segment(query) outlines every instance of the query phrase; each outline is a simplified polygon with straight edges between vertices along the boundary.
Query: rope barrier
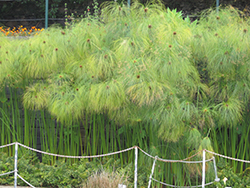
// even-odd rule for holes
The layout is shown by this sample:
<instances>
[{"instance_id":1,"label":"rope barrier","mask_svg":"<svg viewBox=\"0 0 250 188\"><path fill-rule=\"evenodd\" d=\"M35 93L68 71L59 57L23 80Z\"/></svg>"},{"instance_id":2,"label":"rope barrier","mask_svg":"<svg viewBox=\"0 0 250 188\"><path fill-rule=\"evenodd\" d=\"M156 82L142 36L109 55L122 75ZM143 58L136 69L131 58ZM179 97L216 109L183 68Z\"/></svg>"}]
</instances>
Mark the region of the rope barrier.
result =
<instances>
[{"instance_id":1,"label":"rope barrier","mask_svg":"<svg viewBox=\"0 0 250 188\"><path fill-rule=\"evenodd\" d=\"M33 186L19 175L18 173L17 175L18 177L31 187L34 188L36 187Z\"/></svg>"},{"instance_id":2,"label":"rope barrier","mask_svg":"<svg viewBox=\"0 0 250 188\"><path fill-rule=\"evenodd\" d=\"M175 162L186 163L202 163L202 161L185 161L192 158L199 154L202 150L200 150L200 151L193 155L187 158L180 160L176 160L164 159L157 157L157 160L164 162L177 163ZM133 146L136 147L146 155L151 158L154 159L156 158L153 156L152 156L143 150L139 147L137 146ZM214 160L212 159L213 158L209 159L206 161Z\"/></svg>"},{"instance_id":3,"label":"rope barrier","mask_svg":"<svg viewBox=\"0 0 250 188\"><path fill-rule=\"evenodd\" d=\"M2 176L14 173L15 171L16 173L15 169L14 171L11 171L6 173L0 174L0 176Z\"/></svg>"},{"instance_id":4,"label":"rope barrier","mask_svg":"<svg viewBox=\"0 0 250 188\"><path fill-rule=\"evenodd\" d=\"M136 146L139 150L143 152L144 154L153 159L155 159L155 157L150 155L150 154L147 153L139 147L137 146Z\"/></svg>"},{"instance_id":5,"label":"rope barrier","mask_svg":"<svg viewBox=\"0 0 250 188\"><path fill-rule=\"evenodd\" d=\"M153 178L151 179L163 185L176 188L191 188L202 187L202 185L192 186L178 186L167 184L163 182L157 180ZM210 185L214 183L214 181L206 184L204 185L206 186Z\"/></svg>"},{"instance_id":6,"label":"rope barrier","mask_svg":"<svg viewBox=\"0 0 250 188\"><path fill-rule=\"evenodd\" d=\"M204 151L209 153L215 155L225 158L241 162L250 163L250 161L238 159L230 157L213 152L205 149L200 151L193 155L187 158L180 160L172 160L155 157L149 154L137 146L135 146L122 150L110 153L98 155L90 156L71 156L55 154L42 151L29 147L17 142L12 143L8 144L1 146L0 145L0 149L6 147L11 146L15 144L19 145L27 149L40 153L58 157L71 158L92 158L103 157L112 155L117 154L131 150L136 148L143 152L144 154L153 159L158 160L164 162L177 163L175 162L186 163L201 163L204 161L186 161L194 157L200 153L201 151L205 152ZM151 177L150 176L150 181L151 179L166 186L179 188L183 188L202 187L202 185L194 186L178 186L167 184L163 182L157 180ZM18 174L16 175L32 188L36 188L33 186L25 180ZM17 170L15 170L13 171L1 174L0 175L1 176L11 174L17 172ZM214 156L213 158L205 160L205 162L208 162L214 160ZM211 182L206 184L205 185L205 186L213 184L215 182Z\"/></svg>"},{"instance_id":7,"label":"rope barrier","mask_svg":"<svg viewBox=\"0 0 250 188\"><path fill-rule=\"evenodd\" d=\"M192 164L193 163L198 164L196 163L201 163L204 161L186 161L172 160L167 160L159 158L159 161L167 162L171 162L169 163L174 162L187 163ZM212 158L205 160L205 162L208 162L213 160L213 158Z\"/></svg>"},{"instance_id":8,"label":"rope barrier","mask_svg":"<svg viewBox=\"0 0 250 188\"><path fill-rule=\"evenodd\" d=\"M232 160L234 160L240 162L250 163L250 161L239 159L234 158L219 154L205 149L205 151L214 155L215 155L225 158Z\"/></svg>"},{"instance_id":9,"label":"rope barrier","mask_svg":"<svg viewBox=\"0 0 250 188\"><path fill-rule=\"evenodd\" d=\"M155 157L149 154L140 148L141 147L135 146L131 147L126 149L114 152L106 154L97 155L91 156L71 156L55 154L42 151L32 148L17 142L17 144L27 149L40 153L49 155L58 157L71 158L96 158L101 157L108 156L125 152L131 150L135 148L137 148L150 158L155 159ZM202 161L186 161L194 157L199 154L202 150L187 158L180 160L174 160L158 158L156 159L163 162L170 162L177 163L175 162L186 163L202 163ZM1 146L0 145L0 149L6 147L10 146L15 144L16 142L8 144ZM210 161L213 158L206 160L206 162ZM214 152L211 152L207 150L205 151L215 154ZM221 154L216 154L219 155ZM250 161L249 162L250 164Z\"/></svg>"},{"instance_id":10,"label":"rope barrier","mask_svg":"<svg viewBox=\"0 0 250 188\"><path fill-rule=\"evenodd\" d=\"M32 148L19 143L17 144L27 149L40 153L49 155L58 157L69 158L95 158L108 156L112 155L117 154L131 150L135 148L135 146L133 147L122 150L116 152L105 154L90 156L70 156L64 155L54 154L42 151L35 149Z\"/></svg>"},{"instance_id":11,"label":"rope barrier","mask_svg":"<svg viewBox=\"0 0 250 188\"><path fill-rule=\"evenodd\" d=\"M17 142L15 142L13 143L8 144L1 146L0 145L0 149L6 147L14 145L16 143L21 146L30 150L40 153L58 157L71 158L96 158L101 157L108 156L121 153L137 148L142 152L149 157L153 159L155 159L155 157L149 154L137 146L135 146L122 150L110 153L98 155L88 156L71 156L55 154L42 151L29 147ZM194 157L199 154L202 150L200 150L200 151L193 155L187 158L181 160L177 160L163 159L158 157L157 160L164 162L169 162L174 163L178 162L183 163L202 163L202 161L186 161ZM206 152L225 158L241 162L250 163L250 161L239 159L234 158L219 154L205 149ZM211 159L213 158L206 160L206 162L213 160Z\"/></svg>"},{"instance_id":12,"label":"rope barrier","mask_svg":"<svg viewBox=\"0 0 250 188\"><path fill-rule=\"evenodd\" d=\"M6 147L14 145L16 143L12 143L8 144L5 145L1 146L0 145L0 149Z\"/></svg>"}]
</instances>

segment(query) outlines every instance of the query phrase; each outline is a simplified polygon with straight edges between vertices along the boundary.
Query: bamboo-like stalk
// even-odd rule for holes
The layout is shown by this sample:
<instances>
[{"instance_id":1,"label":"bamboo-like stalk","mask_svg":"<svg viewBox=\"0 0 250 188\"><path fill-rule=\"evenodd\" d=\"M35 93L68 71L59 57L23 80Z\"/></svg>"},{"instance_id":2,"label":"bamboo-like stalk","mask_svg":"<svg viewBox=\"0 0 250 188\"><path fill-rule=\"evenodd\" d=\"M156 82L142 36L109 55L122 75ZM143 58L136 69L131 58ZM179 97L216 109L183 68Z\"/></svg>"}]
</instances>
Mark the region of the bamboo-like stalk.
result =
<instances>
[{"instance_id":1,"label":"bamboo-like stalk","mask_svg":"<svg viewBox=\"0 0 250 188\"><path fill-rule=\"evenodd\" d=\"M109 140L110 136L110 123L108 119L106 118L105 122L106 128L105 127L106 139L106 147L107 151L110 151L110 140L109 142L110 138Z\"/></svg>"},{"instance_id":2,"label":"bamboo-like stalk","mask_svg":"<svg viewBox=\"0 0 250 188\"><path fill-rule=\"evenodd\" d=\"M105 137L105 132L106 126L104 117L100 117L99 115L99 125L98 125L100 128L100 136L101 134L100 138L102 139L99 139L99 142L101 146L101 150L100 148L99 153L108 153L106 146L107 146L106 143L107 141Z\"/></svg>"},{"instance_id":3,"label":"bamboo-like stalk","mask_svg":"<svg viewBox=\"0 0 250 188\"><path fill-rule=\"evenodd\" d=\"M92 151L92 155L96 155L97 153L97 149L98 143L97 139L99 138L97 133L98 131L98 127L97 127L98 125L96 123L96 115L95 113L91 115L92 125L93 123L92 138L91 147Z\"/></svg>"},{"instance_id":4,"label":"bamboo-like stalk","mask_svg":"<svg viewBox=\"0 0 250 188\"><path fill-rule=\"evenodd\" d=\"M64 126L62 125L57 124L58 134L59 138L58 147L58 152L59 154L63 154L65 150L64 147Z\"/></svg>"},{"instance_id":5,"label":"bamboo-like stalk","mask_svg":"<svg viewBox=\"0 0 250 188\"><path fill-rule=\"evenodd\" d=\"M9 87L10 97L11 112L12 119L11 117L12 125L13 136L14 136L12 139L13 142L16 142L17 140L17 134L15 120L15 112L13 98L14 98L12 94L12 88Z\"/></svg>"},{"instance_id":6,"label":"bamboo-like stalk","mask_svg":"<svg viewBox=\"0 0 250 188\"><path fill-rule=\"evenodd\" d=\"M7 111L2 111L4 110L0 108L1 113L2 117L0 119L2 123L2 128L1 137L2 143L3 145L9 143L13 142L12 141L12 139L15 135L10 125L12 124L9 118L5 112ZM10 155L13 154L8 148L6 149Z\"/></svg>"},{"instance_id":7,"label":"bamboo-like stalk","mask_svg":"<svg viewBox=\"0 0 250 188\"><path fill-rule=\"evenodd\" d=\"M88 153L88 143L87 145L88 141L88 134L89 136L88 131L89 133L88 129L89 125L88 127L88 116L85 112L84 116L85 118L85 122L83 122L84 126L84 134L85 132L84 139L85 137L84 142L84 154L87 155Z\"/></svg>"},{"instance_id":8,"label":"bamboo-like stalk","mask_svg":"<svg viewBox=\"0 0 250 188\"><path fill-rule=\"evenodd\" d=\"M244 140L243 142L240 142L240 146L244 147L243 148L243 152L239 155L236 157L241 157L241 159L247 158L248 153L247 153L248 137L250 129L248 125L247 124L243 124L243 129L247 129L247 130L245 133L243 130L243 135L244 135L242 139L241 140L245 139ZM243 171L243 164L241 164L240 167L240 173L244 172ZM247 168L246 166L245 168Z\"/></svg>"},{"instance_id":9,"label":"bamboo-like stalk","mask_svg":"<svg viewBox=\"0 0 250 188\"><path fill-rule=\"evenodd\" d=\"M236 158L236 143L238 143L237 134L234 130L230 129L229 132L230 130L231 134L230 136L232 140L231 149L231 156L234 158ZM236 174L237 168L237 163L236 161L232 161L233 170Z\"/></svg>"},{"instance_id":10,"label":"bamboo-like stalk","mask_svg":"<svg viewBox=\"0 0 250 188\"><path fill-rule=\"evenodd\" d=\"M30 122L30 116L28 114L28 110L26 109L24 109L24 139L23 143L26 145L29 145L30 143L30 137L32 137L29 133L31 132L30 128L31 128L30 124L29 120ZM33 138L32 141L34 138L33 136Z\"/></svg>"},{"instance_id":11,"label":"bamboo-like stalk","mask_svg":"<svg viewBox=\"0 0 250 188\"><path fill-rule=\"evenodd\" d=\"M86 150L85 148L86 152L86 155L92 155L91 144L91 137L92 127L92 123L89 124L88 120L89 122L89 119L87 118L92 117L88 114L85 116L87 116L86 121L86 125L84 126L86 126L85 130L88 130L88 134L86 136L86 140L87 138L86 143ZM91 119L90 120L91 122Z\"/></svg>"},{"instance_id":12,"label":"bamboo-like stalk","mask_svg":"<svg viewBox=\"0 0 250 188\"><path fill-rule=\"evenodd\" d=\"M15 125L14 125L16 128L16 134L20 136L17 137L21 137L23 133L22 125L21 122L21 118L20 114L21 114L19 107L20 106L19 103L20 105L19 97L17 95L18 89L16 88L10 88L13 89L14 94L13 95L14 100L13 101L13 105L15 112L16 113L12 114L14 117L15 121ZM19 141L21 141L20 139Z\"/></svg>"},{"instance_id":13,"label":"bamboo-like stalk","mask_svg":"<svg viewBox=\"0 0 250 188\"><path fill-rule=\"evenodd\" d=\"M116 124L113 122L111 122L112 137L113 138L112 143L113 148L112 151L116 151L118 149L117 144L117 137L116 128ZM113 159L117 159L117 155L113 156L115 158Z\"/></svg>"},{"instance_id":14,"label":"bamboo-like stalk","mask_svg":"<svg viewBox=\"0 0 250 188\"><path fill-rule=\"evenodd\" d=\"M46 131L47 133L46 128L46 123L44 117L45 119L44 115L44 111L39 112L41 113L41 116L42 118L38 120L39 127L40 131L40 136L41 150L45 151L49 151L48 144L47 136ZM45 160L47 160L47 156L42 154L42 161L46 163L47 161L47 163L50 162Z\"/></svg>"},{"instance_id":15,"label":"bamboo-like stalk","mask_svg":"<svg viewBox=\"0 0 250 188\"><path fill-rule=\"evenodd\" d=\"M120 125L116 124L116 132L117 138L118 148L116 149L121 150L122 146L121 144L122 140L121 136L120 135L122 134L119 134L119 126ZM124 164L123 157L123 153L120 153L119 157L121 165L122 168L123 166L123 162Z\"/></svg>"}]
</instances>

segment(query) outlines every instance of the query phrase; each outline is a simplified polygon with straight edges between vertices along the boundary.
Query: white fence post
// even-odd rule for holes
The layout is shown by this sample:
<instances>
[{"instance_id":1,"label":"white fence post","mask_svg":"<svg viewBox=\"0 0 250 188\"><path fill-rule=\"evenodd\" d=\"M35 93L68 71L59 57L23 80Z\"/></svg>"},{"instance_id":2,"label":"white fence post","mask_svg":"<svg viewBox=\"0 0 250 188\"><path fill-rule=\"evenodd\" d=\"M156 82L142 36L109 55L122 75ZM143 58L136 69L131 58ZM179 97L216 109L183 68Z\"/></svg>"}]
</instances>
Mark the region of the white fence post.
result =
<instances>
[{"instance_id":1,"label":"white fence post","mask_svg":"<svg viewBox=\"0 0 250 188\"><path fill-rule=\"evenodd\" d=\"M220 181L220 178L218 178L217 171L216 163L215 158L214 156L213 158L214 167L215 175L215 181L218 182Z\"/></svg>"},{"instance_id":2,"label":"white fence post","mask_svg":"<svg viewBox=\"0 0 250 188\"><path fill-rule=\"evenodd\" d=\"M153 174L154 172L155 164L158 156L156 156L154 161L153 164L151 172L149 179L149 181L148 188L150 188Z\"/></svg>"},{"instance_id":3,"label":"white fence post","mask_svg":"<svg viewBox=\"0 0 250 188\"><path fill-rule=\"evenodd\" d=\"M137 169L138 155L138 149L139 148L135 147L135 165L134 178L134 188L137 188Z\"/></svg>"},{"instance_id":4,"label":"white fence post","mask_svg":"<svg viewBox=\"0 0 250 188\"><path fill-rule=\"evenodd\" d=\"M17 188L17 166L18 152L18 144L16 141L15 146L15 157L14 172L14 188Z\"/></svg>"},{"instance_id":5,"label":"white fence post","mask_svg":"<svg viewBox=\"0 0 250 188\"><path fill-rule=\"evenodd\" d=\"M203 151L203 159L202 172L202 188L205 188L205 164L206 166L205 162L206 156L205 157L206 153L204 149Z\"/></svg>"}]
</instances>

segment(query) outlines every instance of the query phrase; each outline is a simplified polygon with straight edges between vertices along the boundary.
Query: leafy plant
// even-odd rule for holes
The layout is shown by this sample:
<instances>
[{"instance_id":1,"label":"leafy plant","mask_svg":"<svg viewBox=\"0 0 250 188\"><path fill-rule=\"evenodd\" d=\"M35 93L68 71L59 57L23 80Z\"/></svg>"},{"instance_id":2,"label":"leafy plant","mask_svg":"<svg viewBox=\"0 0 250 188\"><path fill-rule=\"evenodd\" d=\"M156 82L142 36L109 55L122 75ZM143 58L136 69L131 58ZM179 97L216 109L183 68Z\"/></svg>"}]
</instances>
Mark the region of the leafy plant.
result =
<instances>
[{"instance_id":1,"label":"leafy plant","mask_svg":"<svg viewBox=\"0 0 250 188\"><path fill-rule=\"evenodd\" d=\"M232 167L226 163L225 162L224 160L220 160L218 164L219 169L218 174L219 179L220 177L220 182L214 184L220 188L225 187L249 187L250 182L249 169L248 167L243 173L234 173Z\"/></svg>"}]
</instances>

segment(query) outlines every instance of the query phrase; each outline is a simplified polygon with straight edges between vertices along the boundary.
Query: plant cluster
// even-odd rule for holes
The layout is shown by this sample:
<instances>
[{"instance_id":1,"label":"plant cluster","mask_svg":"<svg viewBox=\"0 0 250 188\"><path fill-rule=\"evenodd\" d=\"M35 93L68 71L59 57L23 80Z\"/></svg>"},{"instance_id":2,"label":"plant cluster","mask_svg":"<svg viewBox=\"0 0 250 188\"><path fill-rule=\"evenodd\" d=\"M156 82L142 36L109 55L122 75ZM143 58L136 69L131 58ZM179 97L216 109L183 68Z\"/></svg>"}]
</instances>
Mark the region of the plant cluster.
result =
<instances>
[{"instance_id":1,"label":"plant cluster","mask_svg":"<svg viewBox=\"0 0 250 188\"><path fill-rule=\"evenodd\" d=\"M18 160L18 170L19 175L34 186L37 187L69 187L67 188L76 187L85 187L87 184L87 187L99 187L97 186L89 186L96 183L103 186L108 188L107 184L119 186L117 185L123 183L127 185L131 185L131 182L128 181L128 178L131 174L131 170L128 169L132 167L129 165L121 169L119 160L115 160L112 158L101 161L97 160L90 162L86 159L82 159L75 163L71 165L69 163L62 160L58 160L54 165L48 165L39 162L38 158L33 154L35 153L25 151ZM14 157L8 157L5 153L1 153L0 169L1 173L12 171L14 162ZM11 173L10 175L2 176L1 175L0 182L1 185L13 185L14 181L14 177ZM18 186L26 186L25 182L18 180ZM113 181L111 183L111 176Z\"/></svg>"},{"instance_id":2,"label":"plant cluster","mask_svg":"<svg viewBox=\"0 0 250 188\"><path fill-rule=\"evenodd\" d=\"M9 26L8 28L0 27L0 37L1 35L4 36L28 36L37 35L45 29L41 28L43 29L37 28L34 26L29 29L25 28L22 25L17 28L15 26L12 30Z\"/></svg>"},{"instance_id":3,"label":"plant cluster","mask_svg":"<svg viewBox=\"0 0 250 188\"><path fill-rule=\"evenodd\" d=\"M83 188L89 188L87 187L97 188L101 187L110 188L116 188L120 185L119 184L129 185L128 184L127 180L122 180L123 176L118 175L120 174L114 173L110 173L103 171L99 172L97 172L90 177L89 177L87 182L84 184Z\"/></svg>"},{"instance_id":4,"label":"plant cluster","mask_svg":"<svg viewBox=\"0 0 250 188\"><path fill-rule=\"evenodd\" d=\"M52 27L38 35L26 40L19 39L14 41L2 36L0 46L0 81L2 101L2 114L7 113L2 119L2 134L8 133L8 139L1 139L2 144L15 139L18 132L23 130L18 125L22 123L19 119L19 112L24 113L25 119L25 135L35 128L34 122L30 122L28 117L32 116L32 120L36 120L41 124L44 135L54 132L57 139L52 139L48 135L43 141L46 146L47 141L54 146L45 148L57 152L58 144L61 152L71 153L71 147L79 153L95 154L127 148L136 145L143 146L148 151L169 158L179 159L201 149L207 149L235 157L249 159L248 140L250 129L248 125L250 91L249 62L249 32L250 28L248 19L241 17L239 12L233 8L221 9L219 13L213 10L206 11L200 20L192 22L188 18L183 19L181 13L175 10L165 9L161 2L150 2L145 5L135 2L128 8L125 4L114 2L107 2L102 5L100 18L89 13L80 22L70 25L64 29ZM163 172L159 170L156 174L163 181L167 180L177 185L192 185L194 181L199 182L199 174L193 179L187 176L193 174L193 169L180 167L176 164L169 165L165 164ZM118 155L124 163L133 159L130 154ZM245 168L237 163L232 163L235 171ZM29 144L36 143L24 137L24 141ZM228 136L233 139L235 143L228 143ZM167 178L164 174L172 174ZM64 125L58 129L58 124ZM20 102L23 106L19 110ZM65 147L63 141L68 142ZM7 97L9 91L11 97ZM84 151L78 149L84 147Z\"/></svg>"},{"instance_id":5,"label":"plant cluster","mask_svg":"<svg viewBox=\"0 0 250 188\"><path fill-rule=\"evenodd\" d=\"M63 122L69 120L79 120L84 112L93 113L107 113L109 118L124 123L134 121L152 121L159 125L159 135L166 140L177 140L188 127L212 127L216 124L221 125L234 126L241 120L245 111L243 103L247 104L249 99L248 74L248 25L236 15L232 15L232 10L221 11L221 16L215 16L214 11L197 25L187 19L183 20L180 12L165 10L161 4L149 4L145 6L135 2L131 9L112 2L103 5L102 12L102 22L88 18L66 30L51 28L37 37L29 40L19 41L17 46L13 41L3 40L1 51L1 80L3 84L19 86L25 90L23 97L23 104L25 108L34 109L46 109ZM201 70L208 76L201 82L199 72L194 64L200 61L207 63ZM37 79L36 83L29 85L26 79ZM228 36L222 34L225 30L229 32ZM228 31L228 23L232 29ZM19 54L26 54L22 58ZM214 28L209 27L214 24Z\"/></svg>"},{"instance_id":6,"label":"plant cluster","mask_svg":"<svg viewBox=\"0 0 250 188\"><path fill-rule=\"evenodd\" d=\"M235 173L230 165L223 159L221 159L218 164L219 172L218 170L218 175L220 179L220 182L216 183L217 188L230 187L236 188L237 187L242 188L244 187L249 188L250 183L249 168L245 169L242 173Z\"/></svg>"}]
</instances>

